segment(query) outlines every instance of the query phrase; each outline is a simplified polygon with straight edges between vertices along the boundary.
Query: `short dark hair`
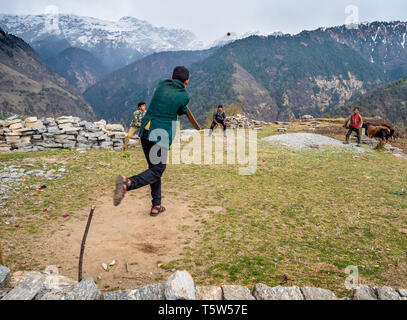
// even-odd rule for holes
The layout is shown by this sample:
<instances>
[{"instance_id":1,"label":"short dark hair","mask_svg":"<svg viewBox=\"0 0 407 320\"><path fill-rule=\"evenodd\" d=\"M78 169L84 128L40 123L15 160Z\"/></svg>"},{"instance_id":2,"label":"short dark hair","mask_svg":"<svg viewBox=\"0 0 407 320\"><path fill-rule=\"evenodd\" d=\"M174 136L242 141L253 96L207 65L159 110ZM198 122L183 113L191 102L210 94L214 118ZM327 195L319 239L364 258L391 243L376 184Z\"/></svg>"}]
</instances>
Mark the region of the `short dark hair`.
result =
<instances>
[{"instance_id":1,"label":"short dark hair","mask_svg":"<svg viewBox=\"0 0 407 320\"><path fill-rule=\"evenodd\" d=\"M173 73L173 77L172 75L173 80L178 80L184 83L184 82L188 80L190 76L189 70L183 66L178 66L174 69Z\"/></svg>"},{"instance_id":2,"label":"short dark hair","mask_svg":"<svg viewBox=\"0 0 407 320\"><path fill-rule=\"evenodd\" d=\"M144 105L146 105L146 103L145 102L141 102L138 104L138 108L139 108Z\"/></svg>"},{"instance_id":3,"label":"short dark hair","mask_svg":"<svg viewBox=\"0 0 407 320\"><path fill-rule=\"evenodd\" d=\"M223 105L219 105L218 108L219 110L219 108L223 109Z\"/></svg>"},{"instance_id":4,"label":"short dark hair","mask_svg":"<svg viewBox=\"0 0 407 320\"><path fill-rule=\"evenodd\" d=\"M357 110L361 111L360 110L358 107L355 107L353 111Z\"/></svg>"}]
</instances>

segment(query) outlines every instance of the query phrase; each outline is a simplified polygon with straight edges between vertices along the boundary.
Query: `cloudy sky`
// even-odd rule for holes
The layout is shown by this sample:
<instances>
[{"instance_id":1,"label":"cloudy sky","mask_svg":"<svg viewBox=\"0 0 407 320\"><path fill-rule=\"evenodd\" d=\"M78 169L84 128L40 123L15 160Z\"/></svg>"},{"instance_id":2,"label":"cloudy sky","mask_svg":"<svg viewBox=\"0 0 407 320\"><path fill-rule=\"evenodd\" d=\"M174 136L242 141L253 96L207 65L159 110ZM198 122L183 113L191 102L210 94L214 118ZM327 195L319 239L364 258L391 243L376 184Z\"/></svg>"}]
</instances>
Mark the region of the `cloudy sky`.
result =
<instances>
[{"instance_id":1,"label":"cloudy sky","mask_svg":"<svg viewBox=\"0 0 407 320\"><path fill-rule=\"evenodd\" d=\"M199 39L207 43L219 38L229 32L234 32L241 34L252 31L258 31L268 33L278 30L288 33L297 33L303 30L309 30L324 26L343 25L347 20L372 21L383 21L398 20L407 21L407 0L401 0L264 0L135 0L33 0L1 0L0 13L29 14L39 14L44 12L47 6L56 5L61 13L73 13L78 15L89 16L110 20L116 20L124 16L133 16L147 21L157 26L184 28L193 31Z\"/></svg>"}]
</instances>

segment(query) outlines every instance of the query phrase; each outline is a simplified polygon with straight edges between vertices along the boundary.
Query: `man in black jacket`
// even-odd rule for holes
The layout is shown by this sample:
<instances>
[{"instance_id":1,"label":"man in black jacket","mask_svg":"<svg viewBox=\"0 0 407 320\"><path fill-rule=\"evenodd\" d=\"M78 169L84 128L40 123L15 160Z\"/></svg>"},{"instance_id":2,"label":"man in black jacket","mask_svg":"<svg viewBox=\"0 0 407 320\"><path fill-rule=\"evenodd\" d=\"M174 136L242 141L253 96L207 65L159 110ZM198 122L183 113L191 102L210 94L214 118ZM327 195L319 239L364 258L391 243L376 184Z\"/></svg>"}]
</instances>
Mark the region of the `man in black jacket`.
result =
<instances>
[{"instance_id":1,"label":"man in black jacket","mask_svg":"<svg viewBox=\"0 0 407 320\"><path fill-rule=\"evenodd\" d=\"M223 105L219 105L217 111L214 112L213 116L213 120L210 130L209 136L212 136L213 131L215 127L219 124L221 124L223 127L224 131L224 135L226 138L226 131L227 127L226 124L226 115L223 109Z\"/></svg>"}]
</instances>

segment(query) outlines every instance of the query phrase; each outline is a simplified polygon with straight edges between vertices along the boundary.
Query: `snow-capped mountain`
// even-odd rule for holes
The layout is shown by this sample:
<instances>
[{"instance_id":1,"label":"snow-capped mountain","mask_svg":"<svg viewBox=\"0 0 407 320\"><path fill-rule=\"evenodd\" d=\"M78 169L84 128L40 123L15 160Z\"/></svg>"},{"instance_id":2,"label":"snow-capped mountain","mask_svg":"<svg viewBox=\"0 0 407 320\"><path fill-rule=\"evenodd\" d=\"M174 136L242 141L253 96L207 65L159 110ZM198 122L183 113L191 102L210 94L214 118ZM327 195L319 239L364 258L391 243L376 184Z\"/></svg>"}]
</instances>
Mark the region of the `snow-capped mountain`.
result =
<instances>
[{"instance_id":1,"label":"snow-capped mountain","mask_svg":"<svg viewBox=\"0 0 407 320\"><path fill-rule=\"evenodd\" d=\"M202 49L203 45L191 31L180 29L171 29L153 26L148 22L131 17L124 17L117 21L108 21L90 17L86 17L68 14L52 15L14 15L0 14L0 26L6 31L22 38L36 49L40 46L49 46L50 42L65 40L73 47L77 47L91 52L108 66L115 70L140 58L155 52Z\"/></svg>"},{"instance_id":2,"label":"snow-capped mountain","mask_svg":"<svg viewBox=\"0 0 407 320\"><path fill-rule=\"evenodd\" d=\"M324 37L328 36L332 39L338 42L346 45L359 52L366 59L372 63L381 66L386 72L390 78L395 80L407 75L407 46L406 42L407 28L407 22L394 21L392 22L367 22L349 26L345 25L329 28L323 28L313 31L306 31L302 33L308 33L315 37L321 36Z\"/></svg>"}]
</instances>

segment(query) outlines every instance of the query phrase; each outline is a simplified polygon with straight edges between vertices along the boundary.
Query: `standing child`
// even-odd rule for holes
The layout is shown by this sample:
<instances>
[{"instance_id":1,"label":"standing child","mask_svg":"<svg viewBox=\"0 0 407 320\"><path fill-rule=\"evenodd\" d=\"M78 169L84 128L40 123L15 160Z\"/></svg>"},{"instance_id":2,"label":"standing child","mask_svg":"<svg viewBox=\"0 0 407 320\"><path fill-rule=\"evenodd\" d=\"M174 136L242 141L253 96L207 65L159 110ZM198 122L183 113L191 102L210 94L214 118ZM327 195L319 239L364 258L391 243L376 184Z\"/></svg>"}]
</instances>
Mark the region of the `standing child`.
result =
<instances>
[{"instance_id":1,"label":"standing child","mask_svg":"<svg viewBox=\"0 0 407 320\"><path fill-rule=\"evenodd\" d=\"M117 206L122 202L126 192L150 185L151 189L152 203L151 216L157 216L167 210L161 203L162 198L161 193L161 178L166 168L168 151L173 141L173 124L180 115L187 115L189 119L196 129L201 130L187 105L190 101L190 97L186 89L189 83L189 71L184 67L175 67L172 78L163 80L159 84L155 92L148 110L141 123L141 129L139 133L141 143L149 169L141 173L130 178L123 176L116 177L116 187L114 195L114 205Z\"/></svg>"},{"instance_id":2,"label":"standing child","mask_svg":"<svg viewBox=\"0 0 407 320\"><path fill-rule=\"evenodd\" d=\"M136 110L133 114L133 118L130 127L129 131L125 140L123 151L127 149L128 144L130 140L134 135L141 127L141 123L146 113L146 103L141 101L138 105L138 110Z\"/></svg>"},{"instance_id":3,"label":"standing child","mask_svg":"<svg viewBox=\"0 0 407 320\"><path fill-rule=\"evenodd\" d=\"M354 132L357 134L358 144L359 147L361 144L361 128L363 120L359 110L358 108L355 108L354 111L349 120L350 122L350 127L348 132L346 136L346 140L345 144L349 144L349 139L353 131Z\"/></svg>"}]
</instances>

